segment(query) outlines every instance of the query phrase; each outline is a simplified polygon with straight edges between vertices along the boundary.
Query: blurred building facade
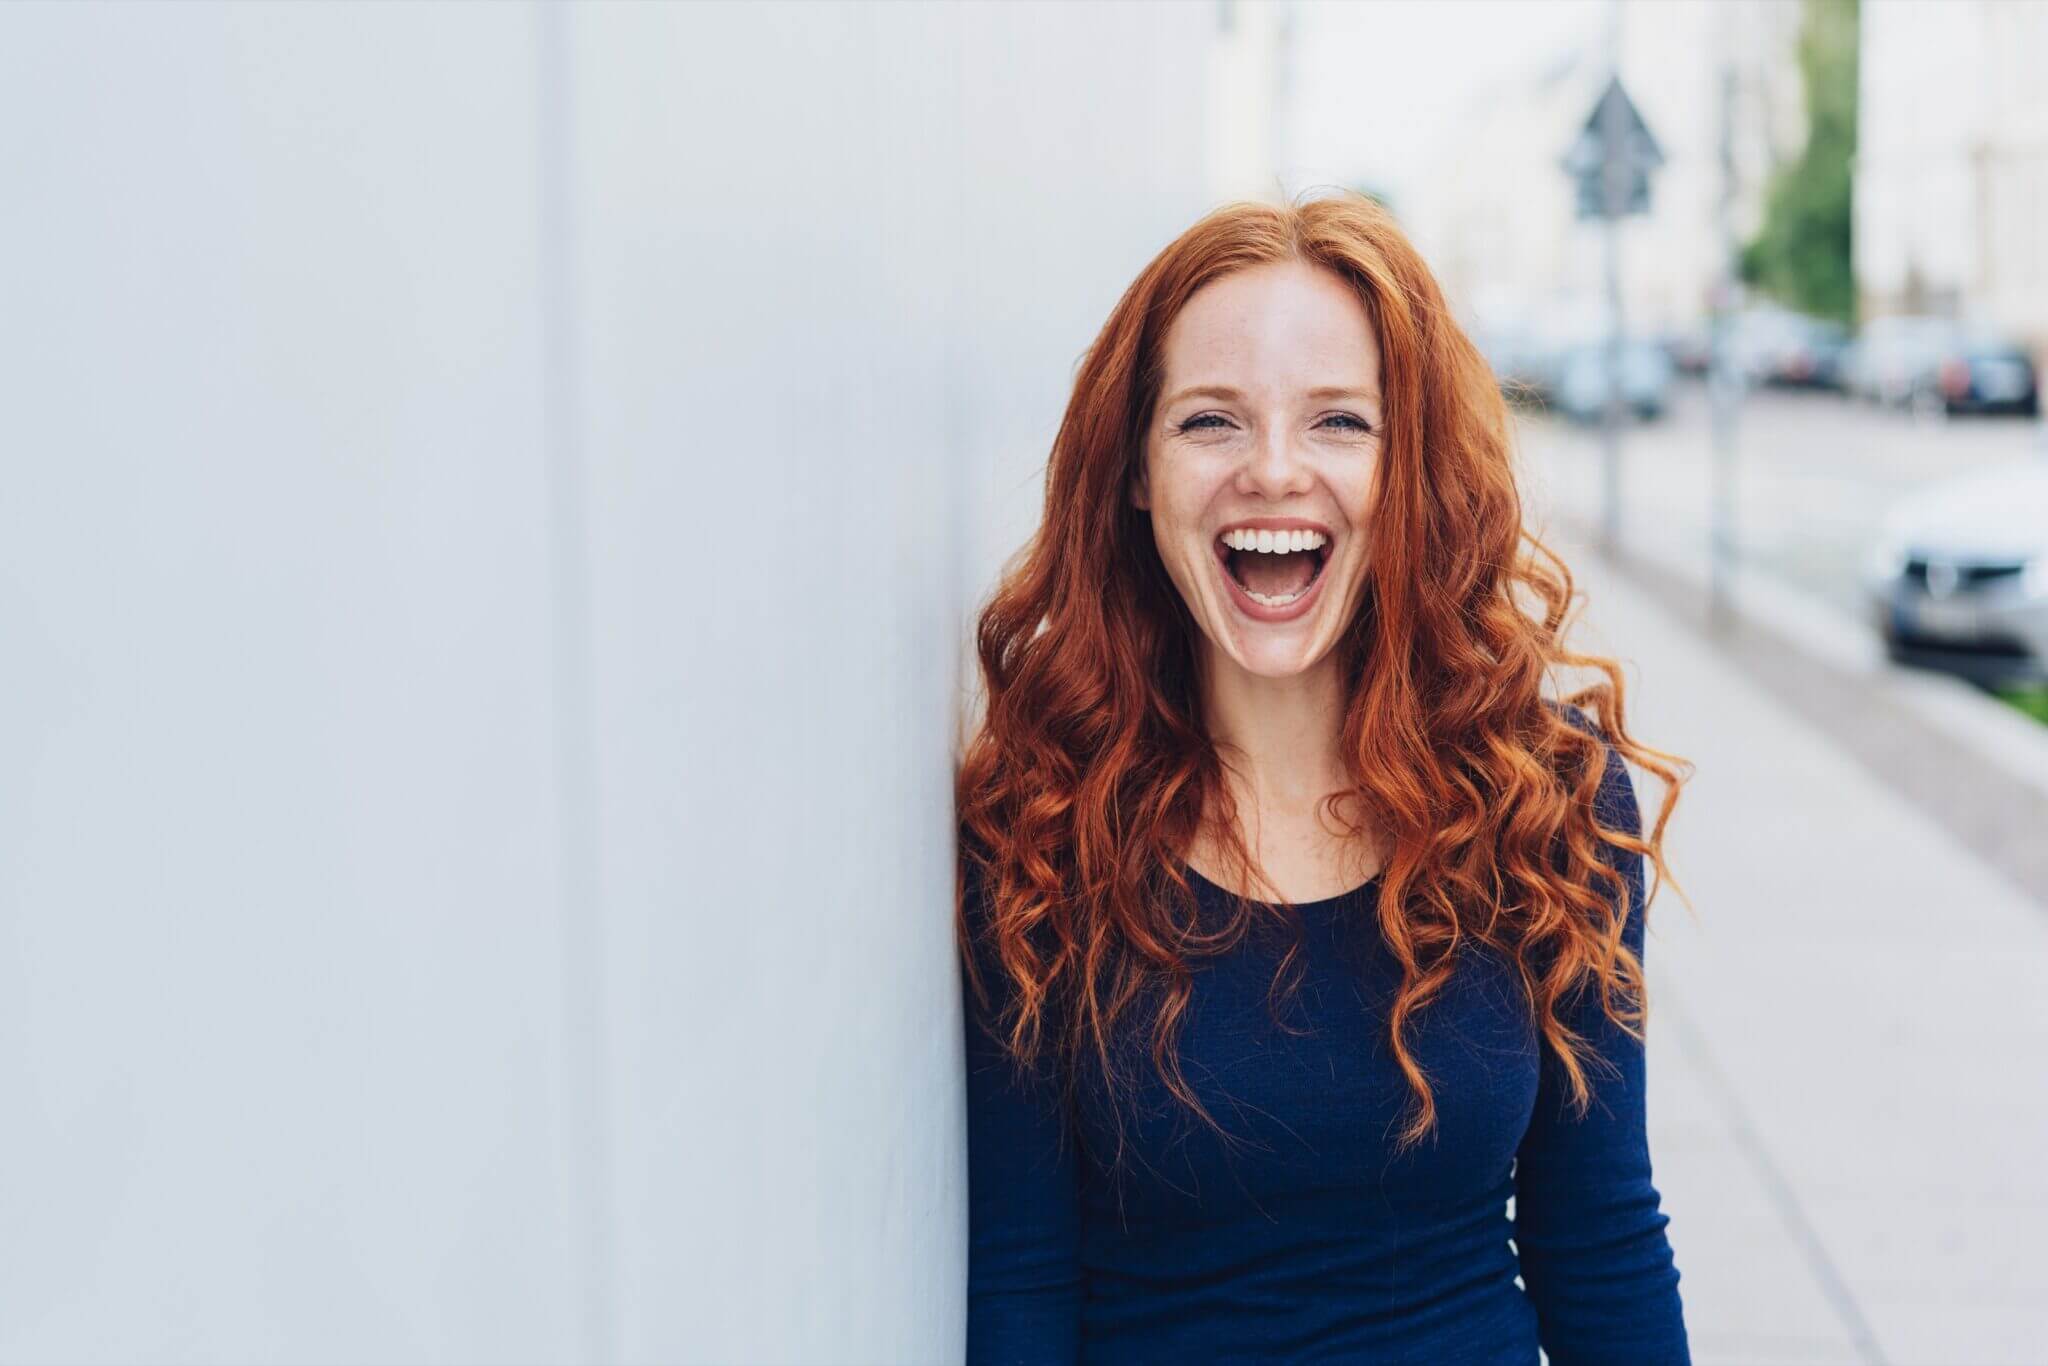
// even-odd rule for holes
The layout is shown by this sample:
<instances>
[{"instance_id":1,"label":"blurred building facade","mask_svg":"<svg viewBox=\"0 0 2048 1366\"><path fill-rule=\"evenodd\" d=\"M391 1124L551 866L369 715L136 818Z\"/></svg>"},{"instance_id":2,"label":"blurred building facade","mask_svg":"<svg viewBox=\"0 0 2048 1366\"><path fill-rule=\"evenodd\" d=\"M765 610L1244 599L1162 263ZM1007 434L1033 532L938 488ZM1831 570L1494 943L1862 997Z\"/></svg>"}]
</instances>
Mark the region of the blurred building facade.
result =
<instances>
[{"instance_id":1,"label":"blurred building facade","mask_svg":"<svg viewBox=\"0 0 2048 1366\"><path fill-rule=\"evenodd\" d=\"M1288 135L1285 124L1286 90L1290 78L1294 15L1290 0L1213 0L1214 35L1209 56L1210 96L1206 105L1207 186L1214 201L1278 199L1282 191L1275 175Z\"/></svg>"},{"instance_id":2,"label":"blurred building facade","mask_svg":"<svg viewBox=\"0 0 2048 1366\"><path fill-rule=\"evenodd\" d=\"M1861 10L1860 97L1854 238L1856 272L1864 314L1933 312L1983 320L2048 351L2048 147L2048 4L2040 0L1953 0L1940 4L1866 0Z\"/></svg>"},{"instance_id":3,"label":"blurred building facade","mask_svg":"<svg viewBox=\"0 0 2048 1366\"><path fill-rule=\"evenodd\" d=\"M0 1360L47 1362L943 1361L963 1331L965 1180L949 762L970 596L1027 527L1076 360L1137 268L1208 203L1205 70L1220 32L1215 6L814 4L643 6L72 5L0 7L0 286L8 487L0 506L0 640L9 686L0 817L0 1091Z\"/></svg>"},{"instance_id":4,"label":"blurred building facade","mask_svg":"<svg viewBox=\"0 0 2048 1366\"><path fill-rule=\"evenodd\" d=\"M1805 122L1795 48L1797 6L1675 0L1614 7L1615 32L1600 23L1562 34L1546 65L1479 93L1442 143L1433 174L1415 188L1409 215L1416 235L1461 311L1484 324L1539 327L1565 334L1595 331L1603 321L1603 227L1574 217L1574 189L1558 162L1585 124L1612 68L1610 53L1616 51L1622 80L1667 159L1652 181L1652 212L1620 224L1623 308L1631 332L1683 327L1703 316L1726 257L1717 216L1723 185L1721 166L1723 70L1735 78L1731 146L1737 190L1731 215L1738 240L1756 229L1769 169L1799 150Z\"/></svg>"}]
</instances>

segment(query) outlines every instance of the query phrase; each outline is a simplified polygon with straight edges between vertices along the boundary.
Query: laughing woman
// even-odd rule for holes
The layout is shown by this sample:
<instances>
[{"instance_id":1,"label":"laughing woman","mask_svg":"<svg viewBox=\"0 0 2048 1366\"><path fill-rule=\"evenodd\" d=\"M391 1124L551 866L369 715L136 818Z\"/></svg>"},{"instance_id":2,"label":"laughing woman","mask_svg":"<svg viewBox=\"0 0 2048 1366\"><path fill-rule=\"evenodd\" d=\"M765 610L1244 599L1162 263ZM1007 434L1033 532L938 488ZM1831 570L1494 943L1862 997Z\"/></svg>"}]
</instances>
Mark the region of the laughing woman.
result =
<instances>
[{"instance_id":1,"label":"laughing woman","mask_svg":"<svg viewBox=\"0 0 2048 1366\"><path fill-rule=\"evenodd\" d=\"M976 639L985 707L960 764L958 926L966 984L970 1180L969 1363L1349 1360L1473 1363L1677 1363L1689 1360L1678 1282L1645 1134L1645 854L1667 881L1662 834L1690 764L1627 736L1619 666L1566 648L1570 571L1523 526L1504 407L1488 368L1452 320L1433 276L1384 210L1344 194L1282 206L1234 204L1196 223L1142 270L1086 354L1050 457L1042 527L981 612ZM1647 840L1625 759L1660 777L1665 796ZM1555 666L1590 666L1602 681L1560 698L1542 692Z\"/></svg>"}]
</instances>

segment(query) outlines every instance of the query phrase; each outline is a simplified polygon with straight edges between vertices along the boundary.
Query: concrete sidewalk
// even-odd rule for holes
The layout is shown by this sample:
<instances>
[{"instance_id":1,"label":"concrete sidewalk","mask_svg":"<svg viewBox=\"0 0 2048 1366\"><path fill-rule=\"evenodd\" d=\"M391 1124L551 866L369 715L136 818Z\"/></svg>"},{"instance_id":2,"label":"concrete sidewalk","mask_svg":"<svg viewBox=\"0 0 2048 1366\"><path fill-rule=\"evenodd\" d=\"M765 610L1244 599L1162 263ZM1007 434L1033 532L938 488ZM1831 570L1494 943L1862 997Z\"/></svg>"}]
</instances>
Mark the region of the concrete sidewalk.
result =
<instances>
[{"instance_id":1,"label":"concrete sidewalk","mask_svg":"<svg viewBox=\"0 0 2048 1366\"><path fill-rule=\"evenodd\" d=\"M2040 1241L2048 1208L2048 913L2019 887L1750 678L1587 547L1556 535L1545 538L1566 557L1589 601L1574 643L1624 660L1631 733L1697 763L1668 830L1667 855L1698 916L1667 886L1651 902L1649 947L1652 1146L1700 1363L2039 1363L2048 1360L2048 1254ZM1654 778L1636 775L1647 816L1661 795Z\"/></svg>"}]
</instances>

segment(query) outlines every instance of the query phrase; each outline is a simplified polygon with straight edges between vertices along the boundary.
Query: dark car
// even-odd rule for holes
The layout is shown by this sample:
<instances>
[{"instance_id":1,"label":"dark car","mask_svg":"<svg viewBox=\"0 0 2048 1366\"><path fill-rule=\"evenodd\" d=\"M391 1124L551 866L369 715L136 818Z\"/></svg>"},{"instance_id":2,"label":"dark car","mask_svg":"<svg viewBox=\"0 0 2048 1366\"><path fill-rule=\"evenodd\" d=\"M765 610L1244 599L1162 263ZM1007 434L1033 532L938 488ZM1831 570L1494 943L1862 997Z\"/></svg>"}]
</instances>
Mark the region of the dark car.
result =
<instances>
[{"instance_id":1,"label":"dark car","mask_svg":"<svg viewBox=\"0 0 2048 1366\"><path fill-rule=\"evenodd\" d=\"M1847 366L1847 388L1878 402L1933 416L1971 412L2008 412L2032 416L2039 412L2038 376L2032 358L2022 346L1981 326L1948 319L1925 317L1886 317L1868 324Z\"/></svg>"},{"instance_id":2,"label":"dark car","mask_svg":"<svg viewBox=\"0 0 2048 1366\"><path fill-rule=\"evenodd\" d=\"M1690 376L1705 376L1711 369L1713 338L1711 321L1707 320L1685 328L1667 331L1656 338L1657 343L1662 346L1678 373Z\"/></svg>"},{"instance_id":3,"label":"dark car","mask_svg":"<svg viewBox=\"0 0 2048 1366\"><path fill-rule=\"evenodd\" d=\"M1931 376L1932 392L1921 400L1927 408L1937 403L1947 413L1978 412L2009 412L2032 416L2039 412L2038 376L2031 357L2023 348L2003 339L1977 334L1963 334L1939 359Z\"/></svg>"},{"instance_id":4,"label":"dark car","mask_svg":"<svg viewBox=\"0 0 2048 1366\"><path fill-rule=\"evenodd\" d=\"M1847 329L1838 323L1823 319L1801 318L1796 335L1785 349L1777 355L1769 378L1773 383L1795 387L1838 389L1842 387L1841 362L1849 340Z\"/></svg>"}]
</instances>

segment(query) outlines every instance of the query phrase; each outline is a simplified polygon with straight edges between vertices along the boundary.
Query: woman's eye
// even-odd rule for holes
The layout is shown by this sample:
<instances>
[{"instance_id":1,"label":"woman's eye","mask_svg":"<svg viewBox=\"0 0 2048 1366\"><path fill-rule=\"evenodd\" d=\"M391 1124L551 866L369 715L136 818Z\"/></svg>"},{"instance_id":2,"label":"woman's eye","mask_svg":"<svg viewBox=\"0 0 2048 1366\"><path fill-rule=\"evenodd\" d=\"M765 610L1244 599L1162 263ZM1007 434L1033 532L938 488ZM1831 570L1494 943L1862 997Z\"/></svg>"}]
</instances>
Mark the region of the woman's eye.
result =
<instances>
[{"instance_id":1,"label":"woman's eye","mask_svg":"<svg viewBox=\"0 0 2048 1366\"><path fill-rule=\"evenodd\" d=\"M1216 414L1201 414L1177 424L1176 430L1182 433L1199 430L1213 430L1220 426L1228 426L1227 420ZM1339 413L1324 419L1325 424L1334 422L1344 424L1346 429L1362 434L1371 434L1375 429L1363 420L1351 414Z\"/></svg>"}]
</instances>

